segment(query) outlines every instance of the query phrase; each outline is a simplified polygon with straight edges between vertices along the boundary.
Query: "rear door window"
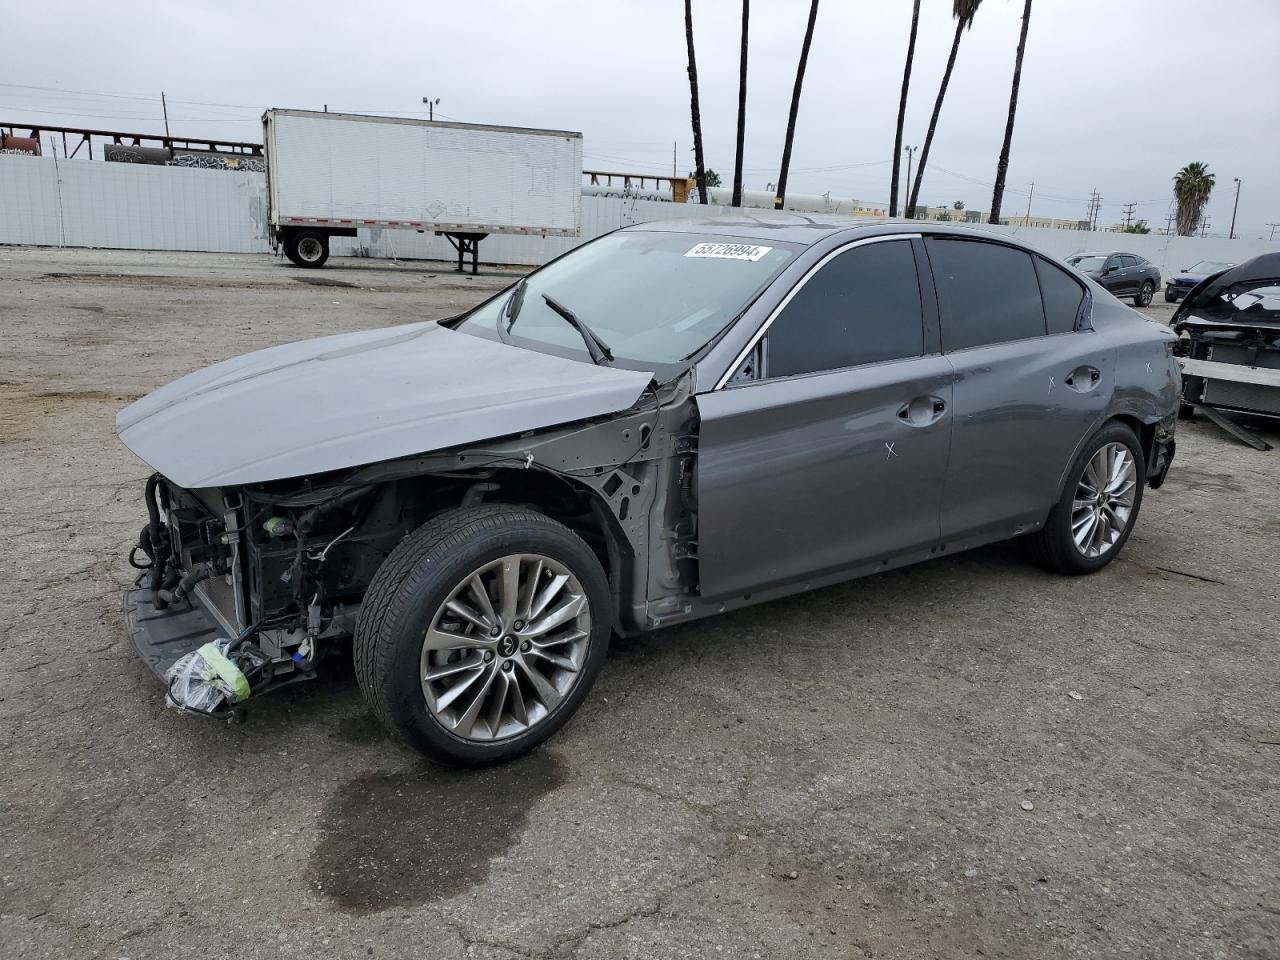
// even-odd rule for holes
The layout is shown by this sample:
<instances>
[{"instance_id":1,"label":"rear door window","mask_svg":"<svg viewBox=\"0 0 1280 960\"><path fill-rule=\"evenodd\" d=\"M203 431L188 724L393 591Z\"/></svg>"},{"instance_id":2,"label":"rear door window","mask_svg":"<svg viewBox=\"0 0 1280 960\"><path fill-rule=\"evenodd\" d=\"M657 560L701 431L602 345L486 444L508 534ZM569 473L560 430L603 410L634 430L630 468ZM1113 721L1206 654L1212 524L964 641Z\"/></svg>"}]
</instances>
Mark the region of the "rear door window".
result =
<instances>
[{"instance_id":1,"label":"rear door window","mask_svg":"<svg viewBox=\"0 0 1280 960\"><path fill-rule=\"evenodd\" d=\"M1030 253L994 243L963 239L931 237L925 240L941 311L942 343L945 352L1045 335L1047 327L1036 271Z\"/></svg>"},{"instance_id":2,"label":"rear door window","mask_svg":"<svg viewBox=\"0 0 1280 960\"><path fill-rule=\"evenodd\" d=\"M767 377L786 377L922 355L924 351L923 317L914 254L909 240L868 243L840 253L812 274L772 322L767 337Z\"/></svg>"}]
</instances>

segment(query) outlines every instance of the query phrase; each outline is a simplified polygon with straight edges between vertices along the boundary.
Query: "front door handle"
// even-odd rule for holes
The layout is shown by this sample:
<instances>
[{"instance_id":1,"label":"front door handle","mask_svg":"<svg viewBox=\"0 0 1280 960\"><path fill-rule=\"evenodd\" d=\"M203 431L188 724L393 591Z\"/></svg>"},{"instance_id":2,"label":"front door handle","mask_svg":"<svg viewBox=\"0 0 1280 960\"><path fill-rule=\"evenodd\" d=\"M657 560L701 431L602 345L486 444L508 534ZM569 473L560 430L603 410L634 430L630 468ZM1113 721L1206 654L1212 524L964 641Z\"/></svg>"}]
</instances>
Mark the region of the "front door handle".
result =
<instances>
[{"instance_id":1,"label":"front door handle","mask_svg":"<svg viewBox=\"0 0 1280 960\"><path fill-rule=\"evenodd\" d=\"M916 397L899 408L897 415L899 419L910 426L921 427L932 425L944 416L946 411L946 402L941 398L929 395Z\"/></svg>"}]
</instances>

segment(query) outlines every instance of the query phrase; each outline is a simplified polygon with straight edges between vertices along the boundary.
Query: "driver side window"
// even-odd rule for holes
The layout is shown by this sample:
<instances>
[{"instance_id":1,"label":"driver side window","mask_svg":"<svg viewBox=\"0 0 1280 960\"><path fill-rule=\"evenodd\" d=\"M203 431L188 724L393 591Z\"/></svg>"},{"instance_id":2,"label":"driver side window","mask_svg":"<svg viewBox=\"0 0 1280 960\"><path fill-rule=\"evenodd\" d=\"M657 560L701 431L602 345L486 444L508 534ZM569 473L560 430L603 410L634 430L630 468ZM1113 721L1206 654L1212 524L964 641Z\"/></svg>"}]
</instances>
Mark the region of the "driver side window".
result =
<instances>
[{"instance_id":1,"label":"driver side window","mask_svg":"<svg viewBox=\"0 0 1280 960\"><path fill-rule=\"evenodd\" d=\"M915 257L909 240L892 240L861 245L840 253L809 276L777 316L765 336L764 375L771 379L823 372L860 365L921 356L924 352L924 325Z\"/></svg>"}]
</instances>

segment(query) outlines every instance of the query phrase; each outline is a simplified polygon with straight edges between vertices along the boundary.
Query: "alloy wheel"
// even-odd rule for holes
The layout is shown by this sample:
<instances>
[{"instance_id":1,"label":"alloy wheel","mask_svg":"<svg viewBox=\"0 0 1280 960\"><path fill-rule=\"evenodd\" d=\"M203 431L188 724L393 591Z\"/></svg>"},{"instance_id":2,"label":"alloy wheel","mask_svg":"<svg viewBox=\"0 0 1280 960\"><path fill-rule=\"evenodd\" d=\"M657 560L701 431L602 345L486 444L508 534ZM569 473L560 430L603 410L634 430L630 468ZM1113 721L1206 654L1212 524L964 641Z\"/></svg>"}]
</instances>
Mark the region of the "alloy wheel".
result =
<instances>
[{"instance_id":1,"label":"alloy wheel","mask_svg":"<svg viewBox=\"0 0 1280 960\"><path fill-rule=\"evenodd\" d=\"M429 711L451 733L466 740L489 741L521 735L548 717L576 685L584 665L591 634L590 604L579 581L566 566L544 555L515 554L487 563L459 582L436 611L424 636L420 669L422 690Z\"/></svg>"},{"instance_id":2,"label":"alloy wheel","mask_svg":"<svg viewBox=\"0 0 1280 960\"><path fill-rule=\"evenodd\" d=\"M1124 534L1131 520L1137 483L1137 471L1135 457L1124 443L1112 442L1099 448L1090 459L1078 482L1072 505L1071 524L1074 543L1082 555L1090 559L1100 557L1114 548Z\"/></svg>"}]
</instances>

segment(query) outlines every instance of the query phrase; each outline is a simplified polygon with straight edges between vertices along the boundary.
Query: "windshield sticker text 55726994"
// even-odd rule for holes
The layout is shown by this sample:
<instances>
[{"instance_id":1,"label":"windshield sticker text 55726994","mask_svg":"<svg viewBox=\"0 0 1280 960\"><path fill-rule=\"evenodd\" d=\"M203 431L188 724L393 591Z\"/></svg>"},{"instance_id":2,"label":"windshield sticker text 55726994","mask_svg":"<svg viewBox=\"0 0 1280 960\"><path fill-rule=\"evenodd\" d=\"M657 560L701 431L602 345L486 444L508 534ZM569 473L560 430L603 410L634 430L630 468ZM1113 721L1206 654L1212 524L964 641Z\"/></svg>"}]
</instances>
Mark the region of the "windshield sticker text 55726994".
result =
<instances>
[{"instance_id":1,"label":"windshield sticker text 55726994","mask_svg":"<svg viewBox=\"0 0 1280 960\"><path fill-rule=\"evenodd\" d=\"M685 257L697 257L741 260L756 262L773 249L772 247L747 244L716 242L705 242L697 244L684 254Z\"/></svg>"}]
</instances>

